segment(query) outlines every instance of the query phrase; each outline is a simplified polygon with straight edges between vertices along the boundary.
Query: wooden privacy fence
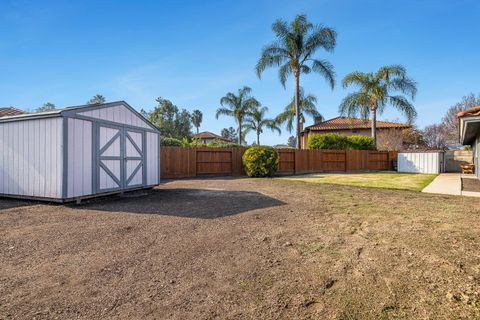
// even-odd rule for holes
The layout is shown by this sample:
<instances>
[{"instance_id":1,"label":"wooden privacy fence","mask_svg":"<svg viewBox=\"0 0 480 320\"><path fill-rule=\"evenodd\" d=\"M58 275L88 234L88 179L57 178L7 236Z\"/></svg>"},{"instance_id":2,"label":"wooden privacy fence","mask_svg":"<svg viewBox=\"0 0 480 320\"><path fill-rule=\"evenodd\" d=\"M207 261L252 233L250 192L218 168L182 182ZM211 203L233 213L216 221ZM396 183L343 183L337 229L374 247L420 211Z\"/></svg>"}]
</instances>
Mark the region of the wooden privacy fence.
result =
<instances>
[{"instance_id":1,"label":"wooden privacy fence","mask_svg":"<svg viewBox=\"0 0 480 320\"><path fill-rule=\"evenodd\" d=\"M398 152L357 150L309 150L279 149L279 167L278 174L298 174L318 172L340 171L392 170ZM236 176L245 175L242 164L242 156L247 148L194 148L172 147L161 147L160 156L161 178L185 178L201 176Z\"/></svg>"}]
</instances>

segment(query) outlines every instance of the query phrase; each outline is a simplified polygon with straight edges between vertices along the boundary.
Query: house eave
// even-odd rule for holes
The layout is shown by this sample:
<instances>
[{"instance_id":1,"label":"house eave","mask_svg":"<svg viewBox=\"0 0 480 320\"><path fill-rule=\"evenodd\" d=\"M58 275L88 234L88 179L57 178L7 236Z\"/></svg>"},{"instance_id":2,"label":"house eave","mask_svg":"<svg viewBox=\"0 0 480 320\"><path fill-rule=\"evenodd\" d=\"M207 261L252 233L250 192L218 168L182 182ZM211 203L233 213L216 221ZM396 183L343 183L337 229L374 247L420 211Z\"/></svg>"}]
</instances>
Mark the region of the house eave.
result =
<instances>
[{"instance_id":1,"label":"house eave","mask_svg":"<svg viewBox=\"0 0 480 320\"><path fill-rule=\"evenodd\" d=\"M460 143L463 145L471 145L475 140L478 135L480 135L480 117L464 117L466 118L461 118L460 129Z\"/></svg>"}]
</instances>

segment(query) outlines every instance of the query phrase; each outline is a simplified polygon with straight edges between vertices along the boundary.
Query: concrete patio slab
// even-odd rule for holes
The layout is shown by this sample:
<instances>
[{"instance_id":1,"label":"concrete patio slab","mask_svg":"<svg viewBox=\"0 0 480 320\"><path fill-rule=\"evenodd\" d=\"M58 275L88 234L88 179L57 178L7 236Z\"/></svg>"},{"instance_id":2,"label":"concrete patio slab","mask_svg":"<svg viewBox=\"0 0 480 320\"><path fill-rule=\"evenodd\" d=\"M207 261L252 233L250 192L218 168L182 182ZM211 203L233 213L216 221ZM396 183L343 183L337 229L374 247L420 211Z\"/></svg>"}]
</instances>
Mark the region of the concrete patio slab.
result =
<instances>
[{"instance_id":1,"label":"concrete patio slab","mask_svg":"<svg viewBox=\"0 0 480 320\"><path fill-rule=\"evenodd\" d=\"M442 194L455 195L461 195L461 173L443 173L438 176L426 187L421 192L430 193Z\"/></svg>"}]
</instances>

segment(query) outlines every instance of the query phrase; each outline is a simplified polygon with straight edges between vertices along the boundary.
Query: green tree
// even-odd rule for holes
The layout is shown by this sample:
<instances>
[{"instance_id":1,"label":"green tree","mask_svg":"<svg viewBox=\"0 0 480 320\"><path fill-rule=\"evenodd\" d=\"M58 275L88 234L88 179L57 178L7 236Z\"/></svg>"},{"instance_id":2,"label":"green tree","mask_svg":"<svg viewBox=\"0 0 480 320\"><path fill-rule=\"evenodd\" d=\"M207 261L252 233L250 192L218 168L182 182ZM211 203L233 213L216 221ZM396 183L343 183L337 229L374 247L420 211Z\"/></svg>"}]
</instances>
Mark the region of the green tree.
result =
<instances>
[{"instance_id":1,"label":"green tree","mask_svg":"<svg viewBox=\"0 0 480 320\"><path fill-rule=\"evenodd\" d=\"M192 113L192 122L196 130L197 135L199 132L199 128L201 124L203 117L203 115L201 111L199 110L194 110Z\"/></svg>"},{"instance_id":2,"label":"green tree","mask_svg":"<svg viewBox=\"0 0 480 320\"><path fill-rule=\"evenodd\" d=\"M376 73L370 73L354 72L346 76L343 80L343 87L346 88L352 85L358 86L359 90L346 96L340 105L339 110L341 114L347 114L350 116L359 116L366 119L371 115L372 125L372 137L376 143L376 123L377 113L381 114L388 104L406 115L410 123L413 121L417 114L414 107L404 95L393 95L399 93L407 95L413 100L417 92L416 83L411 79L407 77L406 70L402 65L393 65L380 68Z\"/></svg>"},{"instance_id":3,"label":"green tree","mask_svg":"<svg viewBox=\"0 0 480 320\"><path fill-rule=\"evenodd\" d=\"M260 134L263 133L263 129L266 128L270 129L271 131L275 131L281 134L281 131L277 123L274 119L265 118L265 114L269 111L267 107L258 107L253 110L250 116L248 116L245 122L245 133L252 131L254 131L256 135L256 144L260 146Z\"/></svg>"},{"instance_id":4,"label":"green tree","mask_svg":"<svg viewBox=\"0 0 480 320\"><path fill-rule=\"evenodd\" d=\"M53 103L49 102L47 102L42 105L42 106L37 108L36 111L37 112L41 112L50 111L56 109L56 107Z\"/></svg>"},{"instance_id":5,"label":"green tree","mask_svg":"<svg viewBox=\"0 0 480 320\"><path fill-rule=\"evenodd\" d=\"M312 72L316 72L325 78L333 90L335 82L335 76L332 64L326 60L320 59L316 59L312 56L321 48L328 52L332 52L336 45L336 33L333 29L319 25L314 25L308 21L306 15L298 15L290 24L283 20L278 20L272 25L272 29L276 36L277 41L263 48L261 56L256 66L256 71L259 78L265 69L269 67L279 67L279 79L284 88L288 77L293 74L295 82L295 115L301 114L300 95L300 78L301 74L308 74ZM300 117L296 116L296 128L297 148L300 148Z\"/></svg>"},{"instance_id":6,"label":"green tree","mask_svg":"<svg viewBox=\"0 0 480 320\"><path fill-rule=\"evenodd\" d=\"M238 139L238 137L236 131L233 127L228 127L230 128L223 128L221 131L221 136L226 139L232 141L237 141Z\"/></svg>"},{"instance_id":7,"label":"green tree","mask_svg":"<svg viewBox=\"0 0 480 320\"><path fill-rule=\"evenodd\" d=\"M295 136L290 136L288 139L287 145L293 148L295 148L296 144L296 140Z\"/></svg>"},{"instance_id":8,"label":"green tree","mask_svg":"<svg viewBox=\"0 0 480 320\"><path fill-rule=\"evenodd\" d=\"M230 116L234 118L238 126L237 132L238 136L238 144L242 145L243 137L243 123L246 117L250 116L253 110L260 105L258 101L254 98L250 96L251 92L251 88L245 86L238 90L238 94L236 96L234 93L228 92L225 96L221 98L220 103L223 107L218 108L216 112L216 118L218 119L220 115Z\"/></svg>"},{"instance_id":9,"label":"green tree","mask_svg":"<svg viewBox=\"0 0 480 320\"><path fill-rule=\"evenodd\" d=\"M320 120L323 121L323 116L318 112L316 108L316 104L317 100L315 96L310 94L305 96L302 88L301 87L299 97L300 95L300 104L299 102L301 112L300 115L300 123L305 123L305 115L307 115ZM294 125L296 105L295 102L296 100L294 96L291 102L285 107L283 112L276 117L276 122L280 124L286 124L287 132L292 132Z\"/></svg>"},{"instance_id":10,"label":"green tree","mask_svg":"<svg viewBox=\"0 0 480 320\"><path fill-rule=\"evenodd\" d=\"M192 135L191 128L191 115L187 110L183 109L181 110L169 100L160 97L155 100L158 102L158 106L153 109L148 115L148 119L158 128L163 136L181 140L184 138L190 139Z\"/></svg>"},{"instance_id":11,"label":"green tree","mask_svg":"<svg viewBox=\"0 0 480 320\"><path fill-rule=\"evenodd\" d=\"M94 96L88 101L87 100L87 104L98 104L105 103L106 101L105 97L102 95L98 94Z\"/></svg>"}]
</instances>

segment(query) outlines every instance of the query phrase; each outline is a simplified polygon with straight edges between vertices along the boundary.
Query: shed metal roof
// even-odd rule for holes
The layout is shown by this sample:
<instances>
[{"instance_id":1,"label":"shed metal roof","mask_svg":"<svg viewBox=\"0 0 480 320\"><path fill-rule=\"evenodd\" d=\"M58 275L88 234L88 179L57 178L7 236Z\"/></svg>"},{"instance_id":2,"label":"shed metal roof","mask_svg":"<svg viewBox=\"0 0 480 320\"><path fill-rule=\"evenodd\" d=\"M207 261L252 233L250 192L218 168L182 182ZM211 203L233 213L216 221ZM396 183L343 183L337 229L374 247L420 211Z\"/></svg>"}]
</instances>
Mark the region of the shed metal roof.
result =
<instances>
[{"instance_id":1,"label":"shed metal roof","mask_svg":"<svg viewBox=\"0 0 480 320\"><path fill-rule=\"evenodd\" d=\"M120 101L108 102L109 103L87 104L85 105L71 106L59 109L55 109L42 112L20 114L16 115L8 116L0 118L0 123L5 122L10 122L28 120L44 118L49 118L65 116L71 115L76 113L81 112L104 108L122 105L124 106L136 114L153 129L159 131L151 122L146 119L136 110L126 102L121 100Z\"/></svg>"}]
</instances>

